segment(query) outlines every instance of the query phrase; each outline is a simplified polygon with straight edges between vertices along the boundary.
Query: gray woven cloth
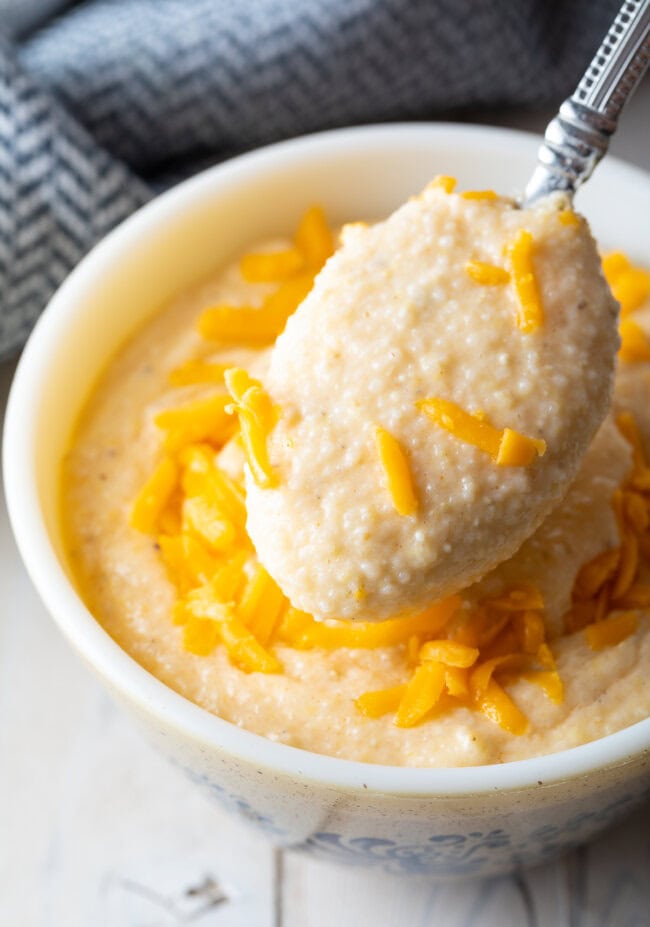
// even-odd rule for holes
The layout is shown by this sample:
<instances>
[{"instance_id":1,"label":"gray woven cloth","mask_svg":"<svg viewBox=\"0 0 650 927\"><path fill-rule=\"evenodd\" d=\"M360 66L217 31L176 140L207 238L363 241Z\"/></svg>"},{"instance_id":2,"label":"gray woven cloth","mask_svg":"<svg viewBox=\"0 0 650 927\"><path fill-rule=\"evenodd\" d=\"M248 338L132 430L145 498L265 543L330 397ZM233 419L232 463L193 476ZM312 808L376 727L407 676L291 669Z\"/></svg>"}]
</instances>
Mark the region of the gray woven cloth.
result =
<instances>
[{"instance_id":1,"label":"gray woven cloth","mask_svg":"<svg viewBox=\"0 0 650 927\"><path fill-rule=\"evenodd\" d=\"M514 105L536 107L559 101L569 93L615 14L619 0L227 0L91 0L76 4L59 0L0 0L0 357L18 349L55 288L85 252L112 227L169 182L234 153L278 139L335 126L390 120L434 118L470 106Z\"/></svg>"}]
</instances>

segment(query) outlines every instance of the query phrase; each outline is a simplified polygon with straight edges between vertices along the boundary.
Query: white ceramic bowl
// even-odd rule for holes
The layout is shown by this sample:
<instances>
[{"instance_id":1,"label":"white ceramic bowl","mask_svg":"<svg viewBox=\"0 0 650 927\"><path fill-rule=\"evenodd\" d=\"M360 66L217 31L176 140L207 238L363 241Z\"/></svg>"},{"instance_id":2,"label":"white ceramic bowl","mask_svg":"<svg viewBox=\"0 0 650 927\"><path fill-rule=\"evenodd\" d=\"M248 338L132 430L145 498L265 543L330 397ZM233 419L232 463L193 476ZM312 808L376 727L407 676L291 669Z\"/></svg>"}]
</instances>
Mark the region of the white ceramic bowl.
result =
<instances>
[{"instance_id":1,"label":"white ceramic bowl","mask_svg":"<svg viewBox=\"0 0 650 927\"><path fill-rule=\"evenodd\" d=\"M370 765L321 756L260 738L209 714L161 684L119 648L87 611L70 579L57 516L60 461L78 413L100 370L137 325L184 289L193 285L260 237L291 231L305 205L322 202L333 222L385 215L439 172L457 175L461 187L494 187L507 193L522 188L534 163L538 139L510 131L439 124L375 127L337 131L276 145L206 171L153 201L114 231L86 257L54 296L28 343L17 372L7 411L4 466L10 517L25 564L45 604L68 639L163 751L215 797L267 832L276 843L348 863L382 865L393 870L445 876L487 875L542 860L593 835L639 801L650 789L650 719L592 743L546 757L493 766L456 769L413 769ZM579 202L604 246L620 246L639 260L650 251L650 180L642 172L608 159L581 195Z\"/></svg>"}]
</instances>

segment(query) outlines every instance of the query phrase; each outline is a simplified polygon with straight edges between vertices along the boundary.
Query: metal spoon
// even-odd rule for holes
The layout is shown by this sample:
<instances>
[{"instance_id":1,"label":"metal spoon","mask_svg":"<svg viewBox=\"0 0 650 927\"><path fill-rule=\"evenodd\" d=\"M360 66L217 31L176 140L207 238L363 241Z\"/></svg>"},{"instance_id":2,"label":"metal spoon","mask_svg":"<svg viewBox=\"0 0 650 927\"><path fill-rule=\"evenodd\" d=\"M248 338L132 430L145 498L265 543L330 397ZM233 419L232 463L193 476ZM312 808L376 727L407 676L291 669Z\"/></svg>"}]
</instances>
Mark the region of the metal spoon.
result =
<instances>
[{"instance_id":1,"label":"metal spoon","mask_svg":"<svg viewBox=\"0 0 650 927\"><path fill-rule=\"evenodd\" d=\"M525 190L522 206L527 207L540 198L554 192L563 192L572 196L589 177L608 149L610 139L616 130L620 114L639 83L650 63L650 0L625 0L608 32L571 97L563 102L556 117L548 125L538 155L538 164Z\"/></svg>"}]
</instances>

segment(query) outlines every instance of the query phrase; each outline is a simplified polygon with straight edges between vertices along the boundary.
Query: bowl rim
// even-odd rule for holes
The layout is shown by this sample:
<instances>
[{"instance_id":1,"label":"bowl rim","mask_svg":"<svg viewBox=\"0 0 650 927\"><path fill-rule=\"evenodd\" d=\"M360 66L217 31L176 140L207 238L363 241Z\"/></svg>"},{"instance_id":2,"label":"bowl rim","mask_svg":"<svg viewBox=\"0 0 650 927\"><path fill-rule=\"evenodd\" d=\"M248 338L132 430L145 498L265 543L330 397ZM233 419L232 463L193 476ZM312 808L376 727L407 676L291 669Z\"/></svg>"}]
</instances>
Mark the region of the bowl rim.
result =
<instances>
[{"instance_id":1,"label":"bowl rim","mask_svg":"<svg viewBox=\"0 0 650 927\"><path fill-rule=\"evenodd\" d=\"M650 752L650 718L586 744L534 758L481 766L430 768L379 765L323 755L281 743L243 729L199 707L157 679L119 647L88 610L66 574L50 540L38 498L34 467L35 425L40 398L47 387L48 361L79 308L80 301L94 278L116 263L149 229L173 218L207 195L217 199L220 190L279 165L322 157L324 152L352 150L368 141L397 150L407 142L441 140L463 144L530 151L538 136L517 130L449 123L396 123L330 130L273 144L208 168L151 200L104 237L82 260L55 293L37 323L19 361L7 405L3 445L3 466L9 518L23 563L48 612L83 659L121 696L161 724L262 770L338 789L418 797L461 795L544 786L622 764ZM634 182L648 185L650 174L610 157L607 170Z\"/></svg>"}]
</instances>

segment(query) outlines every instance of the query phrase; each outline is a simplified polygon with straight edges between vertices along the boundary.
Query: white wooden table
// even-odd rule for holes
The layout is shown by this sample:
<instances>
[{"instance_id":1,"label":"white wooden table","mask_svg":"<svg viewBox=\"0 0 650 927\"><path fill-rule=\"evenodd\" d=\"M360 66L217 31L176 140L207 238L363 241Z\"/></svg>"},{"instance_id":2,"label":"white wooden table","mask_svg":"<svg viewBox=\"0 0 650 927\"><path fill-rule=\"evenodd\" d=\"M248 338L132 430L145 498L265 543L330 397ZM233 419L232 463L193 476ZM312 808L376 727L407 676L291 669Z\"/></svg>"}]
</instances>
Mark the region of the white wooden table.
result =
<instances>
[{"instance_id":1,"label":"white wooden table","mask_svg":"<svg viewBox=\"0 0 650 927\"><path fill-rule=\"evenodd\" d=\"M2 497L0 507L0 927L209 927L471 927L650 927L650 805L594 843L546 867L502 879L448 886L336 867L272 849L265 840L206 801L183 776L152 751L64 643L39 602L17 557ZM614 151L650 170L650 85L647 81L632 103ZM480 120L540 130L544 116L481 114ZM0 365L0 406L3 410L13 365Z\"/></svg>"}]
</instances>

